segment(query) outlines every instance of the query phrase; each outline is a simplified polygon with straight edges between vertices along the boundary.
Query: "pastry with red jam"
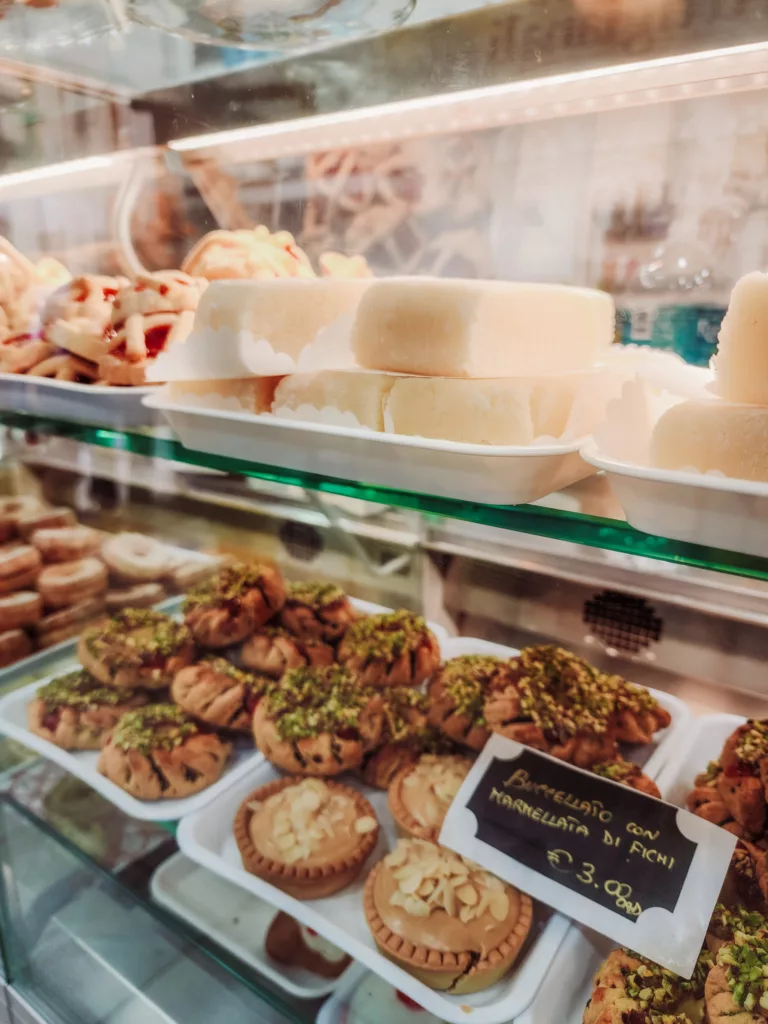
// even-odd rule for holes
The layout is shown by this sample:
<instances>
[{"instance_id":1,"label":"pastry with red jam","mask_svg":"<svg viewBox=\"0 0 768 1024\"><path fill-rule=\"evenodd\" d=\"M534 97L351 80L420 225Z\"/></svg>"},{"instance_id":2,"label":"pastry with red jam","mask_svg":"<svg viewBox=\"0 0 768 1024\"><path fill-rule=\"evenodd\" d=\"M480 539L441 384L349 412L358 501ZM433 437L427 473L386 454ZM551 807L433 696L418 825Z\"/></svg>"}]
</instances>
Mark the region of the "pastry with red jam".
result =
<instances>
[{"instance_id":1,"label":"pastry with red jam","mask_svg":"<svg viewBox=\"0 0 768 1024\"><path fill-rule=\"evenodd\" d=\"M72 279L51 295L46 302L42 315L42 336L54 349L62 350L95 366L107 351L107 333L110 322L114 303L120 289L128 285L127 279L107 276L86 274Z\"/></svg>"},{"instance_id":2,"label":"pastry with red jam","mask_svg":"<svg viewBox=\"0 0 768 1024\"><path fill-rule=\"evenodd\" d=\"M271 566L259 563L247 564L239 563L225 567L212 577L190 591L183 605L185 620L197 643L204 648L223 648L243 641L266 623L282 609L285 598L285 584L279 572Z\"/></svg>"},{"instance_id":3,"label":"pastry with red jam","mask_svg":"<svg viewBox=\"0 0 768 1024\"><path fill-rule=\"evenodd\" d=\"M373 688L361 686L356 676L339 665L295 669L284 676L279 685L271 689L258 704L253 715L253 734L257 747L265 757L279 768L289 773L319 776L332 776L361 766L365 755L381 743L384 730L384 708L381 696Z\"/></svg>"},{"instance_id":4,"label":"pastry with red jam","mask_svg":"<svg viewBox=\"0 0 768 1024\"><path fill-rule=\"evenodd\" d=\"M717 791L730 816L750 834L759 836L766 830L766 805L768 801L768 720L749 720L734 731L726 741L720 758L721 772L717 781Z\"/></svg>"},{"instance_id":5,"label":"pastry with red jam","mask_svg":"<svg viewBox=\"0 0 768 1024\"><path fill-rule=\"evenodd\" d=\"M185 625L160 612L149 609L126 609L88 629L82 634L78 646L78 656L84 668L104 685L123 689L140 688L156 690L168 687L178 672L194 660L195 647L191 632Z\"/></svg>"},{"instance_id":6,"label":"pastry with red jam","mask_svg":"<svg viewBox=\"0 0 768 1024\"><path fill-rule=\"evenodd\" d=\"M28 728L36 735L66 750L98 750L124 713L147 704L148 697L141 691L122 692L104 685L83 669L55 678L37 690L27 709Z\"/></svg>"},{"instance_id":7,"label":"pastry with red jam","mask_svg":"<svg viewBox=\"0 0 768 1024\"><path fill-rule=\"evenodd\" d=\"M133 797L142 800L175 799L194 795L216 782L221 776L231 751L231 744L198 723L177 706L169 704L153 704L123 715L99 755L98 771Z\"/></svg>"},{"instance_id":8,"label":"pastry with red jam","mask_svg":"<svg viewBox=\"0 0 768 1024\"><path fill-rule=\"evenodd\" d=\"M440 650L438 641L423 618L407 611L402 610L363 617L349 625L338 647L338 662L357 675L363 685L384 688L395 686L418 686L425 682L440 666Z\"/></svg>"},{"instance_id":9,"label":"pastry with red jam","mask_svg":"<svg viewBox=\"0 0 768 1024\"><path fill-rule=\"evenodd\" d=\"M335 651L330 645L320 640L307 637L300 638L282 627L266 626L256 631L243 645L240 651L240 661L248 668L274 679L280 679L287 671L306 666L314 667L333 664L335 660Z\"/></svg>"},{"instance_id":10,"label":"pastry with red jam","mask_svg":"<svg viewBox=\"0 0 768 1024\"><path fill-rule=\"evenodd\" d=\"M240 732L250 732L253 713L259 701L274 683L273 679L237 668L223 657L208 655L177 673L171 686L171 696L178 705L196 719L216 728L230 729Z\"/></svg>"},{"instance_id":11,"label":"pastry with red jam","mask_svg":"<svg viewBox=\"0 0 768 1024\"><path fill-rule=\"evenodd\" d=\"M285 603L280 614L280 624L296 637L334 644L340 640L347 628L358 616L348 597L342 589L335 584L314 582L300 582L288 584Z\"/></svg>"}]
</instances>

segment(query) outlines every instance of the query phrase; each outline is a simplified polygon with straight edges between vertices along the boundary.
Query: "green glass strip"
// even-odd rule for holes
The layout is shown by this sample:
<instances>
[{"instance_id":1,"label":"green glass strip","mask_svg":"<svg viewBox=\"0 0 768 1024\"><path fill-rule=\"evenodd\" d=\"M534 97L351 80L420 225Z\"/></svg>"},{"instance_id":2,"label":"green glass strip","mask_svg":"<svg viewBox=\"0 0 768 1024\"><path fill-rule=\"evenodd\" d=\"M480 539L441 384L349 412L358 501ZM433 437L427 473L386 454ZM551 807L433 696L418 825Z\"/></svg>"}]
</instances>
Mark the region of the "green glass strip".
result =
<instances>
[{"instance_id":1,"label":"green glass strip","mask_svg":"<svg viewBox=\"0 0 768 1024\"><path fill-rule=\"evenodd\" d=\"M0 424L37 433L58 436L85 443L271 481L323 492L341 495L543 537L751 578L768 580L768 561L743 554L676 541L637 531L626 522L534 505L503 506L483 504L381 487L361 482L344 480L189 450L173 439L165 429L154 431L146 429L122 430L50 419L0 410Z\"/></svg>"}]
</instances>

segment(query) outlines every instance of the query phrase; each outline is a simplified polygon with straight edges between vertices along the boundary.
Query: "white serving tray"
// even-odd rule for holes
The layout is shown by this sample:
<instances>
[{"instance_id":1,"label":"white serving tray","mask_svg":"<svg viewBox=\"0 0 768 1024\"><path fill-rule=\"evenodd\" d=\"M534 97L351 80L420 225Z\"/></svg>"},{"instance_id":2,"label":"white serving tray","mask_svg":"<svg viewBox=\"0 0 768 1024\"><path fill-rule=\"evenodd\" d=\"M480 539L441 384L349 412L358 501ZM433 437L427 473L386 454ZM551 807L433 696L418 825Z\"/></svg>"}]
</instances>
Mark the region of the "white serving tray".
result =
<instances>
[{"instance_id":1,"label":"white serving tray","mask_svg":"<svg viewBox=\"0 0 768 1024\"><path fill-rule=\"evenodd\" d=\"M79 422L115 427L149 426L162 422L162 417L142 404L144 398L153 392L153 387L112 387L95 384L83 384L18 374L0 373L0 409Z\"/></svg>"},{"instance_id":2,"label":"white serving tray","mask_svg":"<svg viewBox=\"0 0 768 1024\"><path fill-rule=\"evenodd\" d=\"M182 821L176 837L181 849L191 859L247 891L266 900L317 931L442 1020L460 1024L471 1011L473 1024L501 1024L521 1014L536 996L548 968L571 924L560 914L552 914L512 972L491 988L477 994L455 996L433 991L379 953L367 927L362 906L365 871L353 885L328 898L301 902L244 870L231 828L237 809L250 792L280 776L279 772L264 760L217 801ZM673 716L673 724L659 736L659 741L650 748L641 748L646 757L639 757L649 775L658 773L681 731L687 727L688 713L683 703L668 694L652 691ZM387 807L387 793L367 786L349 774L344 781L363 792L374 807L382 827L380 841L370 861L371 865L396 844L397 832ZM509 657L519 653L514 649L472 638L458 638L441 641L443 660L472 653Z\"/></svg>"},{"instance_id":3,"label":"white serving tray","mask_svg":"<svg viewBox=\"0 0 768 1024\"><path fill-rule=\"evenodd\" d=\"M229 883L177 853L164 862L154 873L150 882L151 894L154 901L184 920L263 976L292 996L304 999L322 998L332 992L352 970L352 965L337 979L323 978L301 967L281 965L270 958L265 947L267 933L276 912L272 905L254 896L244 898L242 889Z\"/></svg>"},{"instance_id":4,"label":"white serving tray","mask_svg":"<svg viewBox=\"0 0 768 1024\"><path fill-rule=\"evenodd\" d=\"M143 400L146 408L162 412L185 448L201 452L347 480L352 479L388 488L490 504L508 505L532 502L592 474L594 470L580 458L578 441L560 444L521 446L487 446L380 433L368 429L284 420L268 415L174 404L160 391Z\"/></svg>"},{"instance_id":5,"label":"white serving tray","mask_svg":"<svg viewBox=\"0 0 768 1024\"><path fill-rule=\"evenodd\" d=\"M592 991L592 980L601 963L617 944L586 929L574 927L562 945L541 988L541 992L523 1016L516 1020L514 1024L551 1024L556 1021L566 1024L582 1024L584 1009ZM656 780L664 799L682 807L697 775L706 768L709 761L718 758L726 739L745 719L737 715L713 714L696 718Z\"/></svg>"},{"instance_id":6,"label":"white serving tray","mask_svg":"<svg viewBox=\"0 0 768 1024\"><path fill-rule=\"evenodd\" d=\"M409 1008L397 999L397 990L387 982L358 965L350 968L333 994L322 1006L316 1019L316 1024L379 1024L382 1020L390 1024L407 1024L412 1021L416 1024L442 1024L439 1018L421 1008ZM362 1005L355 1009L353 1001L357 995Z\"/></svg>"}]
</instances>

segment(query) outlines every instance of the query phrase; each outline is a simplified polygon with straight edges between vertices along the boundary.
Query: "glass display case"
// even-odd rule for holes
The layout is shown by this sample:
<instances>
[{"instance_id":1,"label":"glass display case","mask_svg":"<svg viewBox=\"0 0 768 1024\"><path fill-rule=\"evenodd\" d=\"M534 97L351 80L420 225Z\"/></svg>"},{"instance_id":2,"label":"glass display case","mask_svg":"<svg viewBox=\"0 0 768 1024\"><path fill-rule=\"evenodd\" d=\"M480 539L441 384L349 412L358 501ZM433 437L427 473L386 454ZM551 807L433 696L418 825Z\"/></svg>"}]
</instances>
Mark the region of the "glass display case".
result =
<instances>
[{"instance_id":1,"label":"glass display case","mask_svg":"<svg viewBox=\"0 0 768 1024\"><path fill-rule=\"evenodd\" d=\"M693 1024L722 1017L764 1021L768 923L765 657L768 652L768 431L768 8L763 0L56 0L0 2L0 1019L68 1024L247 1021L359 1024L416 1018L483 1024ZM631 884L658 900L658 966L640 930L611 925L559 877L576 837L537 841L536 889L511 854L504 872L478 847L460 858L448 832L498 737L597 798L672 803L709 853L735 844L686 922L684 877L665 911L665 883L639 869ZM679 935L679 960L663 958L663 933ZM603 868L584 859L580 886Z\"/></svg>"}]
</instances>

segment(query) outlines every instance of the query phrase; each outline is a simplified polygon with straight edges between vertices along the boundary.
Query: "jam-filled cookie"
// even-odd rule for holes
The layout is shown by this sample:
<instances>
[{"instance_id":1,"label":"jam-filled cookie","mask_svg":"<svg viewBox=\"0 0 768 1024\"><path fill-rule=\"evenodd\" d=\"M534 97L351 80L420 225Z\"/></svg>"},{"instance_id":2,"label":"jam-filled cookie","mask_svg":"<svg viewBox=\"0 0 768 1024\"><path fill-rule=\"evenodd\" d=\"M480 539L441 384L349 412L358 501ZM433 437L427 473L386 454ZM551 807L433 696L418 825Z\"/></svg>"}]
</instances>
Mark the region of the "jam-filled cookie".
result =
<instances>
[{"instance_id":1,"label":"jam-filled cookie","mask_svg":"<svg viewBox=\"0 0 768 1024\"><path fill-rule=\"evenodd\" d=\"M169 686L177 673L193 661L195 653L194 643L187 627L162 613L147 609L129 609L118 613L111 618L86 630L78 643L78 655L82 665L105 685L121 688L143 688L155 690Z\"/></svg>"},{"instance_id":2,"label":"jam-filled cookie","mask_svg":"<svg viewBox=\"0 0 768 1024\"><path fill-rule=\"evenodd\" d=\"M195 794L216 782L221 775L231 751L231 745L212 732L206 731L180 708L167 704L154 704L123 715L101 752L98 763L99 772L137 799L149 800L182 798Z\"/></svg>"},{"instance_id":3,"label":"jam-filled cookie","mask_svg":"<svg viewBox=\"0 0 768 1024\"><path fill-rule=\"evenodd\" d=\"M380 744L384 726L384 709L381 697L370 688L361 687L355 676L338 665L328 667L296 669L286 675L258 704L253 716L253 734L257 746L267 759L283 770L297 774L331 776L361 765L365 754Z\"/></svg>"},{"instance_id":4,"label":"jam-filled cookie","mask_svg":"<svg viewBox=\"0 0 768 1024\"><path fill-rule=\"evenodd\" d=\"M266 677L237 668L224 658L210 654L194 664L184 668L176 674L171 687L171 696L180 707L197 719L215 727L250 732L253 713L261 698L274 681Z\"/></svg>"},{"instance_id":5,"label":"jam-filled cookie","mask_svg":"<svg viewBox=\"0 0 768 1024\"><path fill-rule=\"evenodd\" d=\"M53 680L36 691L35 696L28 706L28 726L31 732L64 749L77 749L98 750L123 714L148 703L146 695L138 691L122 692L105 686L84 670L76 670Z\"/></svg>"},{"instance_id":6,"label":"jam-filled cookie","mask_svg":"<svg viewBox=\"0 0 768 1024\"><path fill-rule=\"evenodd\" d=\"M257 629L265 624L282 608L285 598L285 585L279 572L271 566L260 564L235 564L222 569L213 577L192 590L187 597L183 606L186 622L198 644L207 648L219 648L242 642Z\"/></svg>"},{"instance_id":7,"label":"jam-filled cookie","mask_svg":"<svg viewBox=\"0 0 768 1024\"><path fill-rule=\"evenodd\" d=\"M340 587L332 583L301 582L288 584L285 603L280 614L280 623L291 633L297 637L318 640L328 643L335 643L341 638L347 628L358 616L348 597Z\"/></svg>"},{"instance_id":8,"label":"jam-filled cookie","mask_svg":"<svg viewBox=\"0 0 768 1024\"><path fill-rule=\"evenodd\" d=\"M280 627L267 626L256 631L243 645L240 652L240 659L245 666L274 679L280 679L286 672L296 668L307 666L313 667L333 664L335 660L335 653L332 647L321 640L305 637L301 638Z\"/></svg>"},{"instance_id":9,"label":"jam-filled cookie","mask_svg":"<svg viewBox=\"0 0 768 1024\"><path fill-rule=\"evenodd\" d=\"M363 617L351 624L346 631L338 649L338 661L358 676L363 684L377 687L400 686L419 686L440 666L440 650L438 640L428 627L424 619L405 610Z\"/></svg>"}]
</instances>

